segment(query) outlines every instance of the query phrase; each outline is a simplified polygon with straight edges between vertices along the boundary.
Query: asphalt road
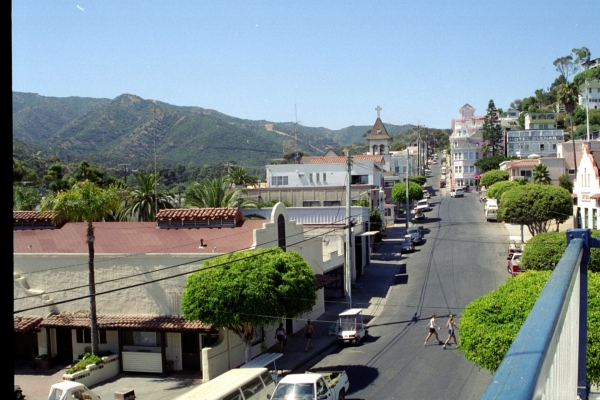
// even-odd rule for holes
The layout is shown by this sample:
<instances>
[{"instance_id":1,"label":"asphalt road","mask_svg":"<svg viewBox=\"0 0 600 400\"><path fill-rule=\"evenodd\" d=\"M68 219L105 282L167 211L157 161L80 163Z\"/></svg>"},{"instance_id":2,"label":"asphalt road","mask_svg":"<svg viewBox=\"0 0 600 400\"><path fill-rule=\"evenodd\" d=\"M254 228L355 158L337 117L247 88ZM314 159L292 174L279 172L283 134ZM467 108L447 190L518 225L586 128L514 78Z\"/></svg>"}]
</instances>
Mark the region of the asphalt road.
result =
<instances>
[{"instance_id":1,"label":"asphalt road","mask_svg":"<svg viewBox=\"0 0 600 400\"><path fill-rule=\"evenodd\" d=\"M491 373L479 369L465 358L453 345L444 350L432 337L426 347L423 343L428 333L427 326L431 313L438 314L437 323L443 328L438 332L441 341L445 341L448 335L444 327L449 313L456 314L459 328L463 309L470 301L495 289L507 279L505 255L508 243L507 232L502 224L486 222L483 216L483 206L479 203L477 194L469 193L462 198L452 198L448 195L442 197L438 187L440 164L432 166L433 176L428 179L436 193L430 201L434 206L421 224L426 229L425 242L416 251L399 261L396 283L390 288L383 311L370 325L369 334L371 338L360 346L337 349L307 369L346 369L350 379L349 399L388 399L411 398L436 399L479 399L491 378Z\"/></svg>"}]
</instances>

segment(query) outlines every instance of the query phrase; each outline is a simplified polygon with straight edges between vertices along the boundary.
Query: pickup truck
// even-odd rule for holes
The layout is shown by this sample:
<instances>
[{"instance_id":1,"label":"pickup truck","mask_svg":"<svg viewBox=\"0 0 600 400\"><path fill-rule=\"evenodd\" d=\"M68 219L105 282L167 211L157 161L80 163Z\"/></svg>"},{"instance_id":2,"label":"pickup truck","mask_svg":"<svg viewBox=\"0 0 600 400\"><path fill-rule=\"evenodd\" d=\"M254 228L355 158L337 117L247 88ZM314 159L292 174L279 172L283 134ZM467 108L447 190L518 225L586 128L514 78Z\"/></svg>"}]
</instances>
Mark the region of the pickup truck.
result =
<instances>
[{"instance_id":1,"label":"pickup truck","mask_svg":"<svg viewBox=\"0 0 600 400\"><path fill-rule=\"evenodd\" d=\"M268 400L344 400L349 387L349 382L348 377L345 371L315 372L308 371L304 374L291 374L286 376L280 380L275 389L273 396L267 395Z\"/></svg>"},{"instance_id":2,"label":"pickup truck","mask_svg":"<svg viewBox=\"0 0 600 400\"><path fill-rule=\"evenodd\" d=\"M517 276L520 272L524 272L525 270L521 265L522 253L511 253L507 258L508 261L507 270L511 275L513 277Z\"/></svg>"},{"instance_id":3,"label":"pickup truck","mask_svg":"<svg viewBox=\"0 0 600 400\"><path fill-rule=\"evenodd\" d=\"M89 400L101 400L100 396L99 396L94 393L83 384L71 381L62 381L51 386L50 392L48 396L48 400L70 400L74 399Z\"/></svg>"}]
</instances>

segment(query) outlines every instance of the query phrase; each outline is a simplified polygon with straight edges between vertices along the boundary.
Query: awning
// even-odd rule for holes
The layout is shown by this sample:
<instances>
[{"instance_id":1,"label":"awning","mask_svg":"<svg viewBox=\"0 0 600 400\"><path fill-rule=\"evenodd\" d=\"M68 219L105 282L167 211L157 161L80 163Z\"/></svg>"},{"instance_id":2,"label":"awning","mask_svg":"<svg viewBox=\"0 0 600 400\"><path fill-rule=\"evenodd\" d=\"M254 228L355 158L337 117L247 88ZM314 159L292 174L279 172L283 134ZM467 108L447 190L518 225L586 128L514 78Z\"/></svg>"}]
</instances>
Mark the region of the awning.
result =
<instances>
[{"instance_id":1,"label":"awning","mask_svg":"<svg viewBox=\"0 0 600 400\"><path fill-rule=\"evenodd\" d=\"M364 232L360 234L357 234L356 237L363 236L373 236L381 232L377 231L367 231L369 232Z\"/></svg>"}]
</instances>

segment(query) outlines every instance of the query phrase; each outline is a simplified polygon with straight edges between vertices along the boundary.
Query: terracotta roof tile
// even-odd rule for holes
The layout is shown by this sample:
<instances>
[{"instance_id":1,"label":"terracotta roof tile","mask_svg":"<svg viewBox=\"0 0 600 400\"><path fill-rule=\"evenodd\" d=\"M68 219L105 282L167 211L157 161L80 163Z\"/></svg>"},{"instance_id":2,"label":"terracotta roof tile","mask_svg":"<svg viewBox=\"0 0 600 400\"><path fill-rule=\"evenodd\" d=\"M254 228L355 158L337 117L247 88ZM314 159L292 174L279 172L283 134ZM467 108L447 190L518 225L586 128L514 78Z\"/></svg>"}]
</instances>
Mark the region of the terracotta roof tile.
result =
<instances>
[{"instance_id":1,"label":"terracotta roof tile","mask_svg":"<svg viewBox=\"0 0 600 400\"><path fill-rule=\"evenodd\" d=\"M241 220L242 219L242 215L238 208L203 208L201 209L162 209L158 211L157 218L158 220L173 219L206 219L233 218Z\"/></svg>"},{"instance_id":2,"label":"terracotta roof tile","mask_svg":"<svg viewBox=\"0 0 600 400\"><path fill-rule=\"evenodd\" d=\"M41 216L40 211L13 211L13 222L22 222L45 221L51 221L54 213L47 211Z\"/></svg>"},{"instance_id":3,"label":"terracotta roof tile","mask_svg":"<svg viewBox=\"0 0 600 400\"><path fill-rule=\"evenodd\" d=\"M310 164L341 164L346 163L347 158L344 156L339 157L314 157L310 160ZM374 161L378 163L384 163L384 155L356 155L350 157L354 161Z\"/></svg>"},{"instance_id":4,"label":"terracotta roof tile","mask_svg":"<svg viewBox=\"0 0 600 400\"><path fill-rule=\"evenodd\" d=\"M14 316L14 333L25 333L35 328L42 322L43 318L39 317L31 316Z\"/></svg>"},{"instance_id":5,"label":"terracotta roof tile","mask_svg":"<svg viewBox=\"0 0 600 400\"><path fill-rule=\"evenodd\" d=\"M209 333L215 333L218 329L213 325L205 324L200 321L192 321L186 320L181 316L163 316L141 315L98 315L98 329L117 330L172 331L184 331ZM88 313L84 312L77 313L64 313L52 315L44 319L40 326L52 328L60 328L64 327L78 329L90 329L90 318Z\"/></svg>"},{"instance_id":6,"label":"terracotta roof tile","mask_svg":"<svg viewBox=\"0 0 600 400\"><path fill-rule=\"evenodd\" d=\"M316 282L315 287L316 285L316 289L320 289L325 287L330 284L335 282L339 282L341 280L338 278L320 274L315 274L315 278Z\"/></svg>"}]
</instances>

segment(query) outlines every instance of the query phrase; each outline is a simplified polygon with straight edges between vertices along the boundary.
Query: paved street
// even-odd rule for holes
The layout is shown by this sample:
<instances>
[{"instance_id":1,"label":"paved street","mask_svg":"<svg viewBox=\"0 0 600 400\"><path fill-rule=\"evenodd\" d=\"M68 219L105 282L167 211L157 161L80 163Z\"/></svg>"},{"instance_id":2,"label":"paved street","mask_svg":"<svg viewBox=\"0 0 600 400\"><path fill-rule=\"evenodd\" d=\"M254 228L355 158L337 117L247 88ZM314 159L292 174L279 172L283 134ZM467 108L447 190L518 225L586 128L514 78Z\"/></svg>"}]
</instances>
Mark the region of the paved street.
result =
<instances>
[{"instance_id":1,"label":"paved street","mask_svg":"<svg viewBox=\"0 0 600 400\"><path fill-rule=\"evenodd\" d=\"M331 369L342 368L349 371L351 386L347 397L361 399L427 398L432 399L479 399L491 378L490 372L480 371L452 346L445 350L431 338L427 346L422 345L428 332L426 328L431 313L438 314L438 323L443 329L449 313L458 315L457 322L460 327L460 317L464 308L470 301L495 289L507 279L505 254L508 243L507 233L503 224L486 222L483 216L483 208L476 194L468 193L463 199L440 195L437 184L438 166L432 166L434 176L429 179L437 193L430 201L434 204L433 211L426 213L427 219L421 224L426 228L425 243L417 247L417 251L397 261L398 275L385 300L381 314L370 325L371 340L359 347L337 350L317 363L314 368ZM447 329L439 330L440 340L446 340Z\"/></svg>"}]
</instances>

